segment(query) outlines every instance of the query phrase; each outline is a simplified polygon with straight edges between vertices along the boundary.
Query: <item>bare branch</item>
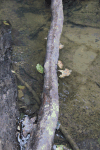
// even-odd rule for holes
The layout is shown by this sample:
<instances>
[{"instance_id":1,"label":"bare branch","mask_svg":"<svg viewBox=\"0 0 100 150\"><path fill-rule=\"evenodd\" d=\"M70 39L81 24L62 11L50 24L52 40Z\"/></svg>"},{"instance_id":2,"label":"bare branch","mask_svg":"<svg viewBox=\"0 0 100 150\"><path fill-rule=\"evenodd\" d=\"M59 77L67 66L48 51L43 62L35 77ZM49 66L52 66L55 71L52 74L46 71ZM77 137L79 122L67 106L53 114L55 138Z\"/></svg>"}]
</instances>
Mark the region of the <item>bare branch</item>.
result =
<instances>
[{"instance_id":1,"label":"bare branch","mask_svg":"<svg viewBox=\"0 0 100 150\"><path fill-rule=\"evenodd\" d=\"M62 0L52 0L51 6L52 16L52 20L50 29L48 35L47 44L47 48L46 57L44 65L44 71L45 73L44 80L43 95L42 104L39 112L38 119L37 129L34 138L34 132L28 144L27 150L47 150L51 150L52 144L54 137L56 127L58 119L59 109L58 84L57 69L57 65L59 54L59 48L60 38L62 30L63 24L63 11Z\"/></svg>"}]
</instances>

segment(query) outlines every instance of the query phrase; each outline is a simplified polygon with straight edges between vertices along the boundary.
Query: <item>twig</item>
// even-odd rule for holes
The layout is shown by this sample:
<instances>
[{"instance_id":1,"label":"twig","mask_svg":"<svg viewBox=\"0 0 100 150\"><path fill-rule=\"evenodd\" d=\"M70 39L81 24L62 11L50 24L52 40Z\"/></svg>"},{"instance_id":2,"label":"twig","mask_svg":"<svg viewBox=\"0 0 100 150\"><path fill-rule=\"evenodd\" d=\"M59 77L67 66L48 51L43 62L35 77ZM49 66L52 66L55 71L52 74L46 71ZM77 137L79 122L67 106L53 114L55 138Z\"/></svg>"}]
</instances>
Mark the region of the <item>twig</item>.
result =
<instances>
[{"instance_id":1,"label":"twig","mask_svg":"<svg viewBox=\"0 0 100 150\"><path fill-rule=\"evenodd\" d=\"M15 71L11 71L16 74L17 78L24 84L35 97L36 99L37 104L38 102L38 105L40 105L40 101L35 91L22 79L19 74L18 75Z\"/></svg>"},{"instance_id":2,"label":"twig","mask_svg":"<svg viewBox=\"0 0 100 150\"><path fill-rule=\"evenodd\" d=\"M62 133L71 146L73 149L74 150L79 150L79 149L77 145L68 133L62 125L60 125L60 128L59 128Z\"/></svg>"}]
</instances>

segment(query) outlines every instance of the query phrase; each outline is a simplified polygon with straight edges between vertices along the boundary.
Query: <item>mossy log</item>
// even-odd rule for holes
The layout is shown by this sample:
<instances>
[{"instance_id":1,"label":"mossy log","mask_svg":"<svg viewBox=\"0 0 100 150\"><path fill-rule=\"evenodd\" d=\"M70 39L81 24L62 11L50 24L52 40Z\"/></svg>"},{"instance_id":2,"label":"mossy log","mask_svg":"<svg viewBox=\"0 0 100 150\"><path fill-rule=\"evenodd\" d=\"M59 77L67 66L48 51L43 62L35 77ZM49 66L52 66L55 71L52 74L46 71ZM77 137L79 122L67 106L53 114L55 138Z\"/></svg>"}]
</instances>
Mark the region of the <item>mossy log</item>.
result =
<instances>
[{"instance_id":1,"label":"mossy log","mask_svg":"<svg viewBox=\"0 0 100 150\"><path fill-rule=\"evenodd\" d=\"M46 56L44 66L44 73L45 73L44 77L44 81L43 94L42 103L38 116L38 121L37 128L35 133L33 132L26 149L29 150L51 150L55 132L56 127L58 119L59 110L59 106L58 87L57 66L57 65L59 54L59 50L60 38L62 30L63 24L63 11L62 0L52 0L51 6L52 16L51 26L49 31L47 41Z\"/></svg>"}]
</instances>

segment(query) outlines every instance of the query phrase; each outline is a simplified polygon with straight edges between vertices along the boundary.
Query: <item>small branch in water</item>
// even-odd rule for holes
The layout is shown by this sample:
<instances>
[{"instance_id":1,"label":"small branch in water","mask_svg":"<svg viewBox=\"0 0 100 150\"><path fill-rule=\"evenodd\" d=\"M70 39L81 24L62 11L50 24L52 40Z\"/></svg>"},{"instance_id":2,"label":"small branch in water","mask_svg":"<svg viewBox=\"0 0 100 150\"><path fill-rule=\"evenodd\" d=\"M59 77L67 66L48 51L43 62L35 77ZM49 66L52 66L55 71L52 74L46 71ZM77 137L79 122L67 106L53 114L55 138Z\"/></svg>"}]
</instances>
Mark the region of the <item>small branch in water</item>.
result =
<instances>
[{"instance_id":1,"label":"small branch in water","mask_svg":"<svg viewBox=\"0 0 100 150\"><path fill-rule=\"evenodd\" d=\"M62 125L61 124L59 128L62 133L71 146L73 149L74 150L79 150L78 146L77 145L68 133Z\"/></svg>"},{"instance_id":2,"label":"small branch in water","mask_svg":"<svg viewBox=\"0 0 100 150\"><path fill-rule=\"evenodd\" d=\"M35 91L22 79L19 74L18 75L15 71L11 71L14 73L15 73L15 74L20 81L24 84L35 97L36 99L37 104L38 102L38 105L40 105L40 101Z\"/></svg>"}]
</instances>

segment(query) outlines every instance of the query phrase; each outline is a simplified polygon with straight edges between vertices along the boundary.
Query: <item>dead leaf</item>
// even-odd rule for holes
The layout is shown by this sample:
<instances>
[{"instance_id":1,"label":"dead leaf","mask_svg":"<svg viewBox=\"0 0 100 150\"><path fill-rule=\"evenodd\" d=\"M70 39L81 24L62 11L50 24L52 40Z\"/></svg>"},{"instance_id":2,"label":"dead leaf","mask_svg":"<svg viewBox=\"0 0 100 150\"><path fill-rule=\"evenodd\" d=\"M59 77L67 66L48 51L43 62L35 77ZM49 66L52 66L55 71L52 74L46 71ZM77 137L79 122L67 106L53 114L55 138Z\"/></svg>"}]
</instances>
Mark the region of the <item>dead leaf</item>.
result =
<instances>
[{"instance_id":1,"label":"dead leaf","mask_svg":"<svg viewBox=\"0 0 100 150\"><path fill-rule=\"evenodd\" d=\"M23 90L18 90L18 98L21 99L24 95L22 91Z\"/></svg>"},{"instance_id":2,"label":"dead leaf","mask_svg":"<svg viewBox=\"0 0 100 150\"><path fill-rule=\"evenodd\" d=\"M64 69L66 70L57 70L60 71L62 74L58 77L63 78L66 76L69 76L71 73L73 71L66 68Z\"/></svg>"},{"instance_id":3,"label":"dead leaf","mask_svg":"<svg viewBox=\"0 0 100 150\"><path fill-rule=\"evenodd\" d=\"M61 70L63 68L63 64L62 61L58 60L58 65Z\"/></svg>"},{"instance_id":4,"label":"dead leaf","mask_svg":"<svg viewBox=\"0 0 100 150\"><path fill-rule=\"evenodd\" d=\"M25 86L18 85L18 88L21 90L25 89Z\"/></svg>"},{"instance_id":5,"label":"dead leaf","mask_svg":"<svg viewBox=\"0 0 100 150\"><path fill-rule=\"evenodd\" d=\"M47 37L43 38L46 40L47 40Z\"/></svg>"},{"instance_id":6,"label":"dead leaf","mask_svg":"<svg viewBox=\"0 0 100 150\"><path fill-rule=\"evenodd\" d=\"M3 21L4 24L6 25L10 25L7 21Z\"/></svg>"},{"instance_id":7,"label":"dead leaf","mask_svg":"<svg viewBox=\"0 0 100 150\"><path fill-rule=\"evenodd\" d=\"M59 48L60 49L61 49L65 46L60 43Z\"/></svg>"}]
</instances>

